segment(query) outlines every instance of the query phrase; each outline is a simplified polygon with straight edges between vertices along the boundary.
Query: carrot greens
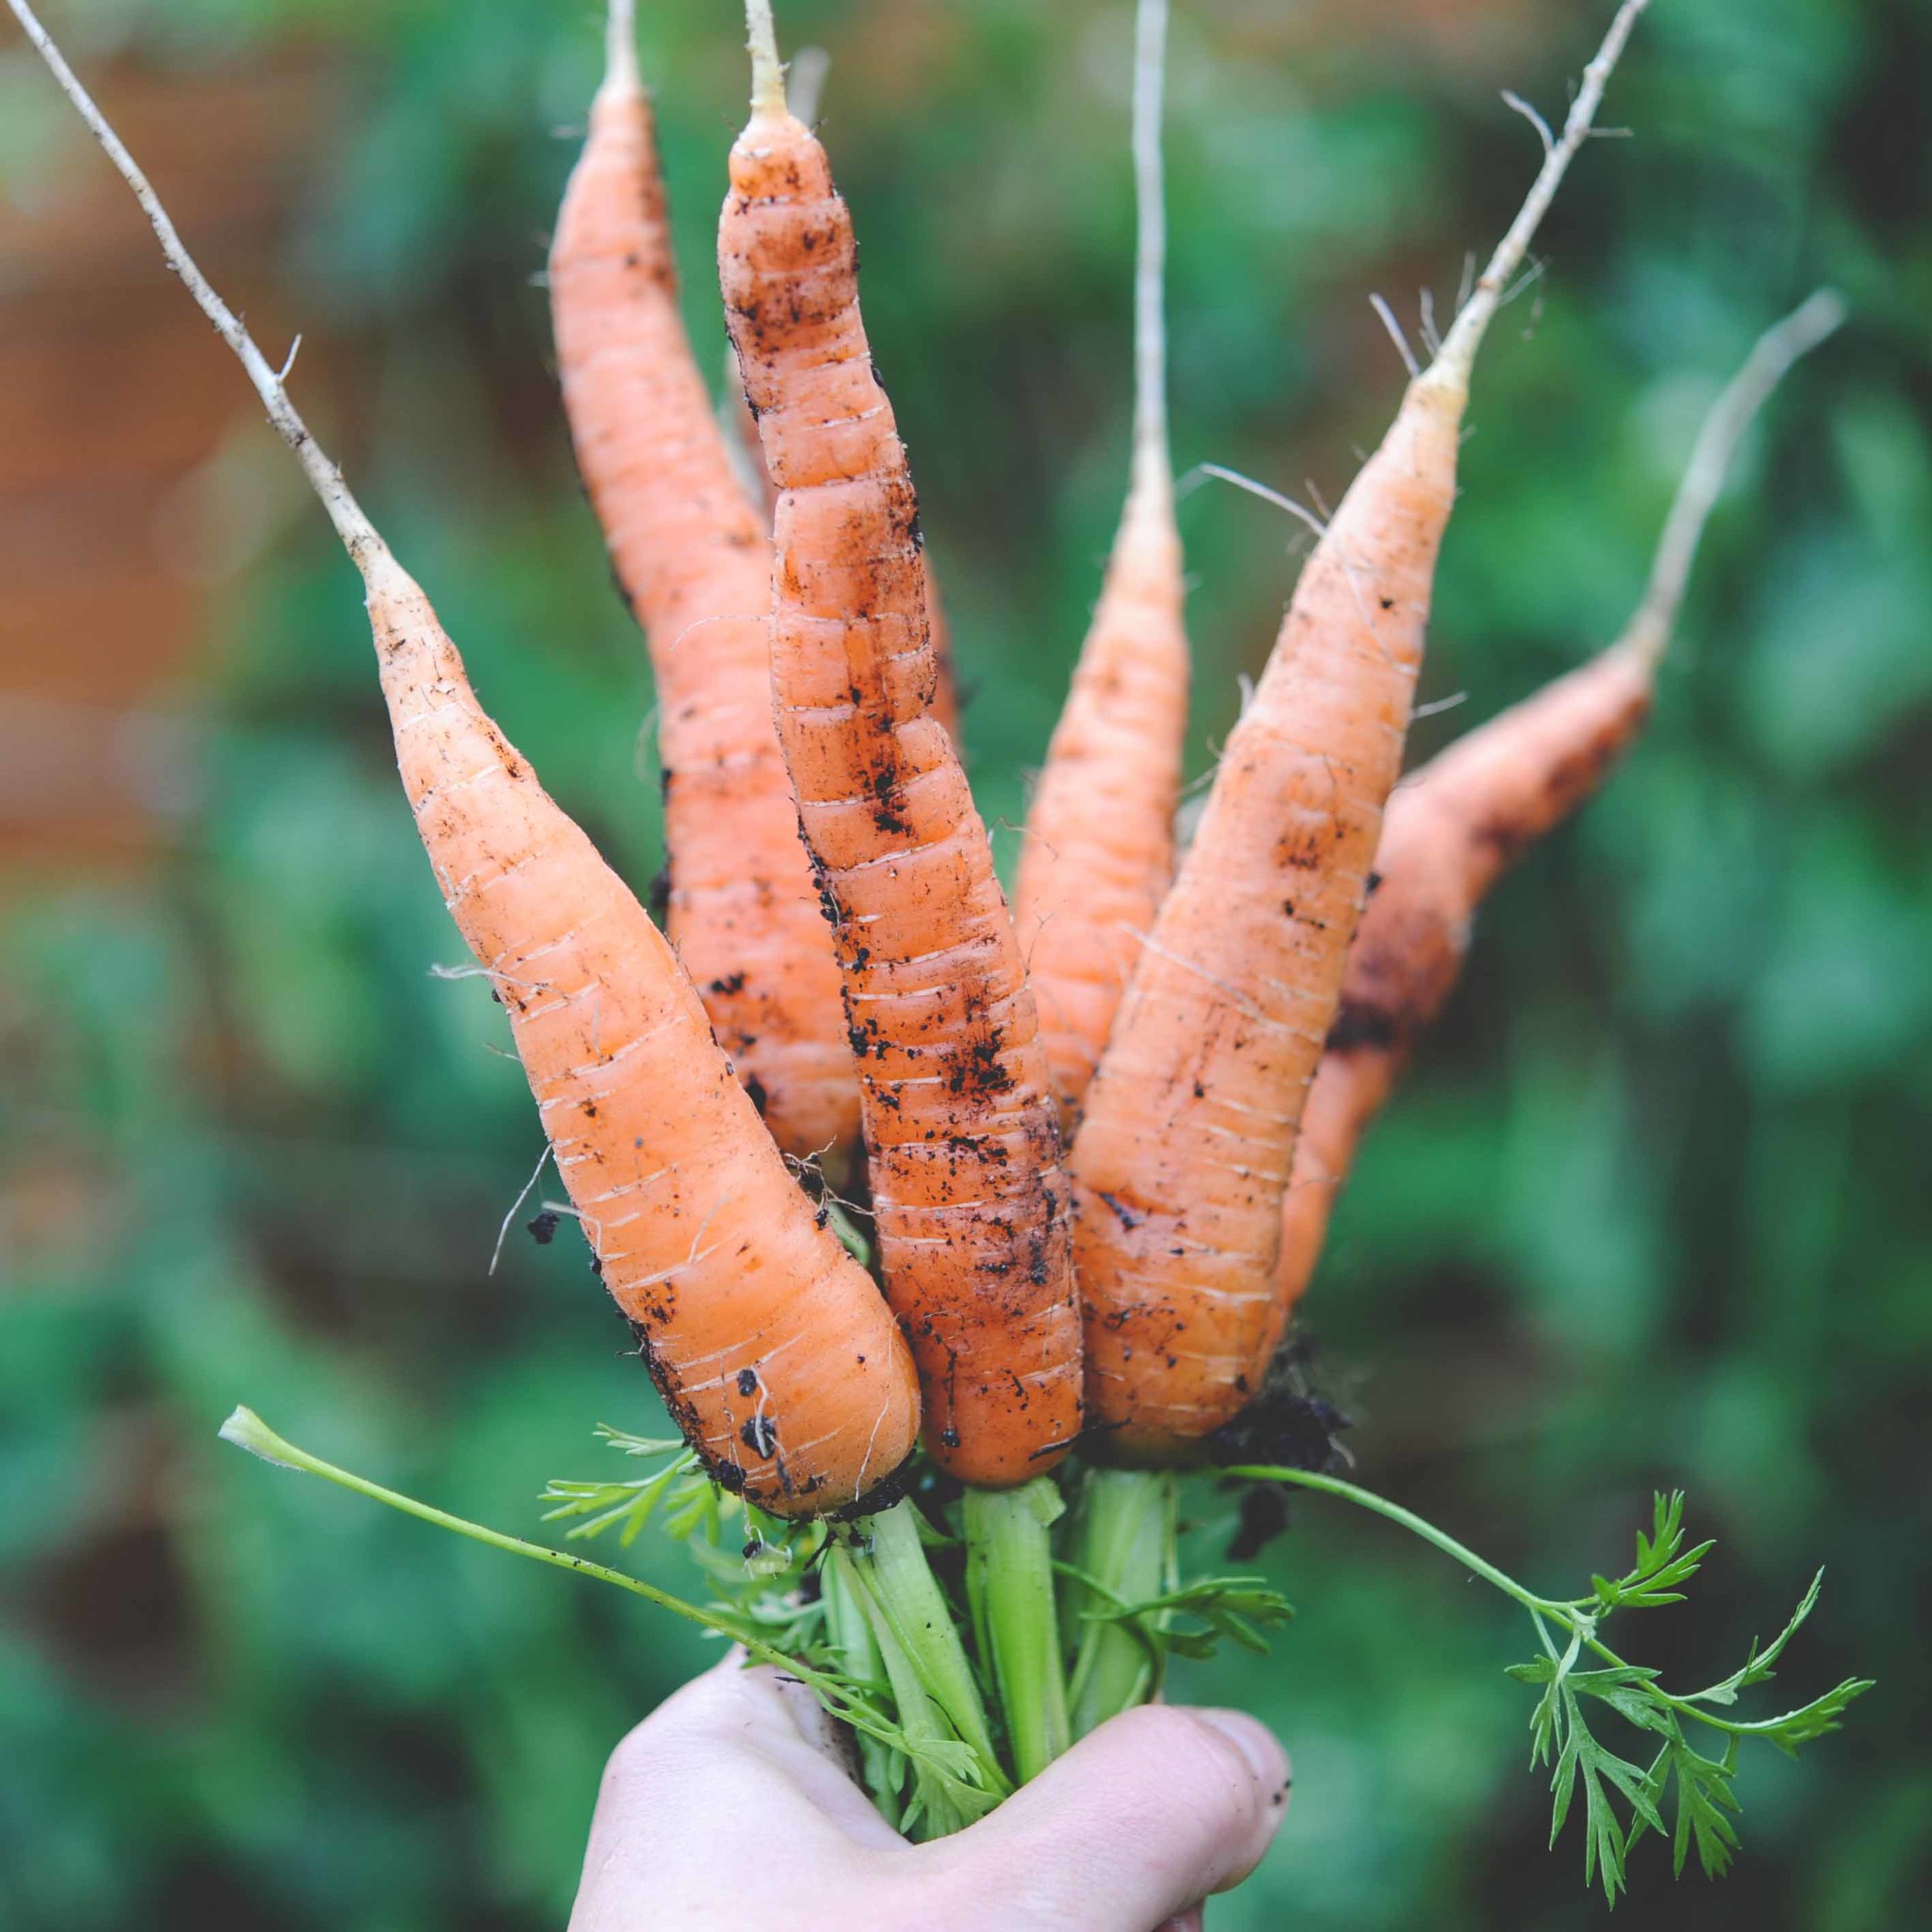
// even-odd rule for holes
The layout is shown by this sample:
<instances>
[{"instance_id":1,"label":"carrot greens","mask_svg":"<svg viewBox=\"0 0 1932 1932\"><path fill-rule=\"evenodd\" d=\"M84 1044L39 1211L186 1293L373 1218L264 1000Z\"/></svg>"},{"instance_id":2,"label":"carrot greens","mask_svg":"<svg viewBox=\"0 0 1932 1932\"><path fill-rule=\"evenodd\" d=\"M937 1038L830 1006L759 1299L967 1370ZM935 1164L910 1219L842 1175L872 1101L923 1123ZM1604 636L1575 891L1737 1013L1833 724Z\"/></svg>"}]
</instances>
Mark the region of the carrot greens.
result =
<instances>
[{"instance_id":1,"label":"carrot greens","mask_svg":"<svg viewBox=\"0 0 1932 1932\"><path fill-rule=\"evenodd\" d=\"M1778 1637L1761 1648L1754 1642L1743 1666L1705 1689L1679 1695L1665 1691L1654 1668L1631 1664L1604 1643L1600 1631L1611 1614L1677 1604L1713 1543L1685 1548L1683 1492L1657 1495L1650 1533L1638 1532L1634 1565L1617 1579L1594 1576L1589 1594L1566 1600L1540 1597L1409 1510L1360 1487L1325 1474L1271 1466L1245 1466L1228 1472L1238 1478L1294 1485L1338 1497L1386 1518L1421 1537L1519 1604L1534 1624L1541 1654L1508 1674L1543 1691L1531 1719L1532 1765L1552 1767L1552 1845L1560 1834L1580 1784L1585 1800L1585 1881L1598 1880L1612 1903L1624 1881L1627 1852L1647 1831L1665 1832L1661 1807L1674 1780L1677 1801L1673 1865L1680 1874L1693 1841L1706 1876L1720 1876L1738 1842L1731 1819L1739 1808L1731 1784L1740 1743L1760 1737L1787 1753L1838 1728L1845 1711L1874 1681L1852 1677L1803 1706L1770 1718L1746 1722L1723 1715L1743 1691L1760 1684L1818 1601L1823 1573L1819 1571ZM1648 1767L1617 1755L1597 1740L1585 1713L1593 1703L1660 1741ZM1691 1725L1718 1733L1724 1753L1716 1760L1700 1755L1688 1740ZM1622 1798L1629 1818L1618 1818L1614 1798Z\"/></svg>"}]
</instances>

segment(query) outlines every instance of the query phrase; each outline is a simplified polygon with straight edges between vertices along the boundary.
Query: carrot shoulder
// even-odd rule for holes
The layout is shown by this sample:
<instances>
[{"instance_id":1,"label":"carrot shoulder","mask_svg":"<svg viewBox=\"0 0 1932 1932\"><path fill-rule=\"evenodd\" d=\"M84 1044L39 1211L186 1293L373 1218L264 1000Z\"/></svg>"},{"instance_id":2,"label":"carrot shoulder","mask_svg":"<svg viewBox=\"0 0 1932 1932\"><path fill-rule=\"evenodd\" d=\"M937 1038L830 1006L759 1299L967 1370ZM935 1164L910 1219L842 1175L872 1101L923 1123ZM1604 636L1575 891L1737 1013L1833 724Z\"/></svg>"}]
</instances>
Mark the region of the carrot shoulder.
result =
<instances>
[{"instance_id":1,"label":"carrot shoulder","mask_svg":"<svg viewBox=\"0 0 1932 1932\"><path fill-rule=\"evenodd\" d=\"M1039 1006L1049 1063L1067 1126L1077 1117L1130 975L1173 876L1173 818L1181 781L1189 675L1182 546L1176 525L1166 420L1160 117L1165 0L1141 0L1138 18L1134 138L1139 217L1136 295L1136 395L1132 480L1100 597L1027 817L1016 881L1015 921Z\"/></svg>"},{"instance_id":2,"label":"carrot shoulder","mask_svg":"<svg viewBox=\"0 0 1932 1932\"><path fill-rule=\"evenodd\" d=\"M1366 909L1349 957L1338 1013L1308 1102L1284 1209L1278 1294L1290 1311L1305 1290L1320 1254L1334 1200L1364 1132L1401 1074L1418 1035L1436 1019L1461 973L1475 911L1509 864L1588 798L1641 730L1654 702L1656 670L1672 633L1699 542L1739 440L1787 369L1837 327L1844 311L1836 295L1822 291L1765 333L1705 420L1661 541L1647 593L1622 638L1595 658L1466 735L1401 784L1391 798L1375 865L1379 883Z\"/></svg>"},{"instance_id":3,"label":"carrot shoulder","mask_svg":"<svg viewBox=\"0 0 1932 1932\"><path fill-rule=\"evenodd\" d=\"M933 715L935 685L914 492L890 405L872 365L859 309L853 229L819 143L784 110L767 8L753 7L758 92L750 121L731 151L732 189L720 220L719 260L726 311L777 498L772 651L779 728L804 832L835 925L861 1091L886 1292L911 1339L925 1393L927 1444L937 1462L966 1481L1000 1487L1042 1472L1069 1447L1080 1427L1080 1329L1071 1279L1067 1188L1032 998L982 825L950 736Z\"/></svg>"},{"instance_id":4,"label":"carrot shoulder","mask_svg":"<svg viewBox=\"0 0 1932 1932\"><path fill-rule=\"evenodd\" d=\"M838 969L804 851L770 709L767 627L770 554L767 521L739 482L682 321L650 102L637 72L628 4L611 6L607 75L593 104L588 138L562 202L549 277L563 393L582 475L605 534L619 581L648 638L657 694L669 888L668 930L701 992L718 1036L782 1147L800 1156L856 1138L859 1097L841 1009Z\"/></svg>"},{"instance_id":5,"label":"carrot shoulder","mask_svg":"<svg viewBox=\"0 0 1932 1932\"><path fill-rule=\"evenodd\" d=\"M1137 966L1095 1079L1071 1157L1092 1412L1123 1455L1159 1462L1185 1457L1257 1393L1284 1320L1274 1288L1284 1198L1303 1104L1333 1021L1386 798L1399 774L1440 540L1454 503L1459 436L1474 354L1570 157L1583 141L1607 75L1645 0L1626 0L1523 209L1430 367L1412 382L1389 434L1354 482L1304 569L1255 696L1230 738L1195 841Z\"/></svg>"}]
</instances>

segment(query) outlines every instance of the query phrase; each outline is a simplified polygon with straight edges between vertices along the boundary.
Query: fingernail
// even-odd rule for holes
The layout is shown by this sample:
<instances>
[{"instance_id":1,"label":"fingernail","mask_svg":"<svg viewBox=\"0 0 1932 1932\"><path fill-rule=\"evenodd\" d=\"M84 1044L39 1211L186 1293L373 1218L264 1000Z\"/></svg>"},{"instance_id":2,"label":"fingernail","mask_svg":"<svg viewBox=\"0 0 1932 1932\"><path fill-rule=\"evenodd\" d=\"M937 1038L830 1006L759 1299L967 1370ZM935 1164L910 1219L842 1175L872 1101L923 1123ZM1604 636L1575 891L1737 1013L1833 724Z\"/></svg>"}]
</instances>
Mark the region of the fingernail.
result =
<instances>
[{"instance_id":1,"label":"fingernail","mask_svg":"<svg viewBox=\"0 0 1932 1932\"><path fill-rule=\"evenodd\" d=\"M1277 1804L1284 1801L1289 1781L1289 1769L1285 1753L1270 1732L1258 1721L1243 1713L1229 1709L1196 1709L1196 1716L1236 1744L1250 1767L1256 1781Z\"/></svg>"}]
</instances>

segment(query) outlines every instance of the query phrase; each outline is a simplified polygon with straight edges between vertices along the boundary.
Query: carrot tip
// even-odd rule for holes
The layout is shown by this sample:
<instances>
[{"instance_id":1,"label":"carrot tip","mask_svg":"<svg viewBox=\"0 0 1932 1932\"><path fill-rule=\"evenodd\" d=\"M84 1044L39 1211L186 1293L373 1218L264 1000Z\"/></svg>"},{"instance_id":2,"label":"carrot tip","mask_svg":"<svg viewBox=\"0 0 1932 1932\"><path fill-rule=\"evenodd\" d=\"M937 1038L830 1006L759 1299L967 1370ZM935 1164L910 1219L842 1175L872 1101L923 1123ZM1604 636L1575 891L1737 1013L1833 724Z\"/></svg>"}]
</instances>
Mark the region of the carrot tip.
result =
<instances>
[{"instance_id":1,"label":"carrot tip","mask_svg":"<svg viewBox=\"0 0 1932 1932\"><path fill-rule=\"evenodd\" d=\"M745 0L749 48L753 65L752 104L755 115L781 119L787 113L783 66L779 57L771 0Z\"/></svg>"},{"instance_id":2,"label":"carrot tip","mask_svg":"<svg viewBox=\"0 0 1932 1932\"><path fill-rule=\"evenodd\" d=\"M1542 136L1545 151L1543 164L1519 212L1453 323L1428 374L1465 393L1477 349L1492 319L1509 296L1534 236L1574 157L1587 138L1609 80L1648 0L1622 0L1595 56L1586 68L1560 134L1553 142L1543 119L1513 95L1504 97L1514 111L1527 113Z\"/></svg>"},{"instance_id":3,"label":"carrot tip","mask_svg":"<svg viewBox=\"0 0 1932 1932\"><path fill-rule=\"evenodd\" d=\"M634 90L641 85L636 51L634 22L634 0L609 0L606 32L606 69L604 85L606 89L619 91Z\"/></svg>"},{"instance_id":4,"label":"carrot tip","mask_svg":"<svg viewBox=\"0 0 1932 1932\"><path fill-rule=\"evenodd\" d=\"M1706 525L1722 493L1736 448L1779 383L1796 362L1827 339L1845 321L1849 311L1842 296L1829 287L1821 288L1760 336L1746 361L1713 405L1699 430L1660 543L1644 600L1625 636L1624 643L1646 666L1654 669L1667 651Z\"/></svg>"}]
</instances>

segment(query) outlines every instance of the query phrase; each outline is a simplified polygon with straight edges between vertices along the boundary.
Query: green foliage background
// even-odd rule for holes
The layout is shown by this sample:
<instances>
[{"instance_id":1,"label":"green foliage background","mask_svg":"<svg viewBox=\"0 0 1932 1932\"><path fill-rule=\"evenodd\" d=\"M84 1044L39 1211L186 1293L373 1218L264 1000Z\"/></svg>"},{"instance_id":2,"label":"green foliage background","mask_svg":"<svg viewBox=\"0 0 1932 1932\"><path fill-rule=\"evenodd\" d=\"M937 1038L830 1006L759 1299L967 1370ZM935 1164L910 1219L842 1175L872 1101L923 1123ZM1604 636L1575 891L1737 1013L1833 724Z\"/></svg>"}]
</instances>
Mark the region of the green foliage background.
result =
<instances>
[{"instance_id":1,"label":"green foliage background","mask_svg":"<svg viewBox=\"0 0 1932 1932\"><path fill-rule=\"evenodd\" d=\"M1424 752L1614 635L1632 602L1700 410L1757 330L1826 277L1845 290L1856 319L1798 372L1712 531L1654 730L1582 822L1539 851L1497 895L1468 978L1397 1107L1375 1137L1308 1309L1366 1481L1421 1509L1543 1588L1583 1587L1624 1553L1654 1484L1691 1490L1692 1529L1720 1546L1692 1602L1630 1634L1638 1654L1684 1678L1727 1669L1827 1564L1821 1611L1788 1658L1781 1687L1807 1694L1856 1670L1882 1681L1851 1724L1799 1763L1747 1765L1745 1855L1717 1892L1639 1852L1628 1917L1657 1925L1878 1931L1909 1923L1923 1889L1931 1777L1920 1611L1932 1597L1932 23L1911 0L1658 0L1546 237L1551 269L1509 315L1478 374L1463 499L1444 558L1427 696L1468 694L1417 730ZM0 962L0 1154L55 1151L99 1176L98 1206L49 1256L0 1257L0 1927L517 1929L560 1923L603 1755L705 1647L663 1618L281 1475L219 1446L213 1433L245 1399L294 1440L453 1508L526 1529L546 1477L595 1471L597 1420L645 1426L650 1396L572 1242L540 1250L498 1227L540 1141L526 1094L478 984L425 970L458 955L394 783L354 582L318 517L305 519L236 588L200 668L209 721L186 836L151 876L15 901ZM590 8L510 0L107 0L48 10L97 60L114 46L193 70L305 45L330 77L325 170L288 241L304 312L355 345L339 433L366 498L463 643L478 686L551 787L641 883L657 866L655 787L638 776L641 653L615 600L557 418L542 291L530 283L599 58ZM865 240L868 320L913 451L972 698L965 738L989 818L1018 817L1094 593L1124 477L1131 200L1124 163L1125 0L790 0L791 43L834 53L825 130ZM1465 249L1487 249L1528 181L1534 137L1497 101L1510 85L1549 107L1593 45L1608 5L1282 8L1182 0L1175 29L1171 274L1176 451L1333 498L1386 422L1400 372L1366 297L1451 298ZM1240 1701L1279 1727L1296 1759L1294 1810L1280 1845L1214 1922L1234 1928L1580 1927L1603 1920L1526 1768L1529 1698L1501 1675L1523 1649L1512 1612L1419 1546L1315 1499L1262 1565L1302 1611L1267 1662L1239 1659L1190 1674L1186 1696ZM698 340L722 345L707 257L743 71L730 0L642 8ZM1197 770L1258 667L1297 565L1284 519L1211 485L1183 505L1199 660ZM60 121L36 123L9 166L94 165ZM39 77L7 56L5 97L24 101Z\"/></svg>"}]
</instances>

